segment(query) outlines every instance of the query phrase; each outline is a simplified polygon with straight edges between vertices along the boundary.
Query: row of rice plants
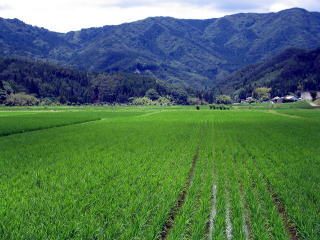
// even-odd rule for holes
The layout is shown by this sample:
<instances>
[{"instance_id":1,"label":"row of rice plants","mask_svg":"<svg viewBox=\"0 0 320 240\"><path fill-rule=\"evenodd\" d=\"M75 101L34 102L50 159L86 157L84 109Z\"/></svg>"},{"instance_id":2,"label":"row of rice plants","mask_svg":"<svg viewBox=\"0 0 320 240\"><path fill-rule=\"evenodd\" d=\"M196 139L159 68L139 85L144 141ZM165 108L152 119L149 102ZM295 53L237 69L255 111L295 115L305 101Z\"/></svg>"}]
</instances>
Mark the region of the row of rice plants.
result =
<instances>
[{"instance_id":1,"label":"row of rice plants","mask_svg":"<svg viewBox=\"0 0 320 240\"><path fill-rule=\"evenodd\" d=\"M266 124L255 126L250 133L241 135L243 141L252 154L257 160L257 165L270 183L272 190L277 194L279 199L284 206L292 227L296 228L298 235L301 239L319 239L320 235L319 228L319 215L320 211L319 206L320 197L319 190L319 161L320 163L318 143L320 126L314 121L306 119L296 119L270 116L271 121ZM272 124L276 119L278 124Z\"/></svg>"},{"instance_id":2,"label":"row of rice plants","mask_svg":"<svg viewBox=\"0 0 320 240\"><path fill-rule=\"evenodd\" d=\"M213 172L212 149L212 124L209 122L199 123L202 133L199 148L199 156L190 188L188 190L187 196L184 204L180 210L178 215L175 220L173 228L169 233L167 239L192 239L197 240L206 238L209 228L209 215L212 208L212 196Z\"/></svg>"},{"instance_id":3,"label":"row of rice plants","mask_svg":"<svg viewBox=\"0 0 320 240\"><path fill-rule=\"evenodd\" d=\"M238 161L238 159L234 157L236 144L231 141L230 131L224 131L221 127L221 122L224 122L225 116L220 116L217 123L215 132L218 140L215 144L215 150L216 154L214 159L217 171L218 185L217 183L218 193L217 198L218 206L216 224L214 227L214 235L213 239L244 239L246 238L244 215L244 198L241 194L240 189L240 185L237 172L234 169L240 170L242 165L237 164L235 168L233 161ZM262 240L265 229L258 229L260 230L259 234ZM255 221L259 221L261 219L255 219ZM249 189L253 188L250 184Z\"/></svg>"},{"instance_id":4,"label":"row of rice plants","mask_svg":"<svg viewBox=\"0 0 320 240\"><path fill-rule=\"evenodd\" d=\"M289 239L284 226L280 215L275 206L271 195L265 185L264 180L260 177L259 173L254 167L255 163L237 139L236 131L240 128L245 131L249 131L241 124L241 118L247 115L237 113L237 121L228 122L230 114L219 115L215 132L222 139L215 144L216 157L213 159L216 163L218 183L217 187L220 191L217 196L218 207L216 223L214 231L213 239ZM240 124L236 123L240 120Z\"/></svg>"},{"instance_id":5,"label":"row of rice plants","mask_svg":"<svg viewBox=\"0 0 320 240\"><path fill-rule=\"evenodd\" d=\"M239 138L239 129L241 129L240 133L247 132L250 136L250 128L255 124L255 120L259 122L265 119L264 113L257 113L243 112L245 113L219 114L204 114L199 117L203 120L211 119L214 127L205 131L208 132L213 131L213 136L206 135L209 145L213 142L214 150L214 156L212 160L214 182L210 190L216 194L213 203L216 205L210 207L215 213L210 215L209 200L209 186L208 181L204 183L202 178L210 178L211 168L200 170L203 163L198 165L198 171L195 176L194 183L190 189L187 200L175 222L175 226L169 236L170 239L202 239L208 237L214 239L289 239L290 237L285 226L285 223L281 214L278 210L263 174L257 166L256 159ZM187 121L193 118L189 115L196 116L190 113L182 119ZM212 229L204 229L204 222L207 221ZM202 215L197 215L200 206L204 206ZM232 116L236 116L238 121L230 120ZM206 189L206 194L201 194L202 189ZM196 181L196 179L202 179L202 184ZM261 136L259 141L263 140L263 136ZM248 115L250 121L248 125Z\"/></svg>"}]
</instances>

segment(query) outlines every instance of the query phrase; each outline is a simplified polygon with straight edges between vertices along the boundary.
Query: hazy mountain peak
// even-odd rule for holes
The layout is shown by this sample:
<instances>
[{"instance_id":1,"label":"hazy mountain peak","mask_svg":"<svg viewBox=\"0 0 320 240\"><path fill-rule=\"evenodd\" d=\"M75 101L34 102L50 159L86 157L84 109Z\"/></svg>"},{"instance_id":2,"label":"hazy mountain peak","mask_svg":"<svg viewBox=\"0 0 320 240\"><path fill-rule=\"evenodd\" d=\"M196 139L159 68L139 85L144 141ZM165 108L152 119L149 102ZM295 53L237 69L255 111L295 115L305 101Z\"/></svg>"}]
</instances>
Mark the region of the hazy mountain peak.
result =
<instances>
[{"instance_id":1,"label":"hazy mountain peak","mask_svg":"<svg viewBox=\"0 0 320 240\"><path fill-rule=\"evenodd\" d=\"M280 13L307 13L309 12L305 9L296 7L294 8L287 9L277 12Z\"/></svg>"}]
</instances>

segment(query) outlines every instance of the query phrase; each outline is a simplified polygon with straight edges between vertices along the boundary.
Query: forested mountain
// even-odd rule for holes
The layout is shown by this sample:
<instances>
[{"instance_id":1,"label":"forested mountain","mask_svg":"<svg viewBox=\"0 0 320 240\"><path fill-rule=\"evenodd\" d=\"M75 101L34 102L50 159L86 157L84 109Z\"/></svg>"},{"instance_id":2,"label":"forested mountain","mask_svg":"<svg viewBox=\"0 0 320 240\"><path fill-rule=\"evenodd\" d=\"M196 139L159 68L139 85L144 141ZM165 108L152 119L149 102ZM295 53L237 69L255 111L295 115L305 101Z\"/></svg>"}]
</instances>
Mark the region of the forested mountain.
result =
<instances>
[{"instance_id":1,"label":"forested mountain","mask_svg":"<svg viewBox=\"0 0 320 240\"><path fill-rule=\"evenodd\" d=\"M233 73L229 76L218 83L215 88L215 92L233 95L236 100L238 98L243 99L251 95L254 89L258 87L268 87L272 88L271 94L274 96L280 95L281 96L291 93L295 93L301 91L320 90L320 48L310 51L292 48L286 50L277 56L256 64L249 65L238 71Z\"/></svg>"},{"instance_id":2,"label":"forested mountain","mask_svg":"<svg viewBox=\"0 0 320 240\"><path fill-rule=\"evenodd\" d=\"M7 95L18 93L23 93L32 94L39 98L46 98L63 103L99 103L103 102L114 103L127 103L131 97L143 97L151 89L155 90L159 96L169 96L175 103L186 104L188 95L194 94L191 90L180 88L148 76L140 76L135 74L123 73L116 73L110 74L73 70L68 68L42 62L15 58L0 58L0 105Z\"/></svg>"},{"instance_id":3,"label":"forested mountain","mask_svg":"<svg viewBox=\"0 0 320 240\"><path fill-rule=\"evenodd\" d=\"M120 25L86 29L65 34L52 32L44 29L31 26L17 20L0 19L0 56L18 56L55 61L82 70L109 72L124 72L149 75L165 80L170 83L179 83L183 85L201 88L214 85L215 81L223 78L230 72L237 70L241 67L274 56L289 47L294 47L310 49L320 47L320 13L295 8L276 13L258 14L253 13L232 15L221 18L204 20L184 20L165 17L157 17Z\"/></svg>"}]
</instances>

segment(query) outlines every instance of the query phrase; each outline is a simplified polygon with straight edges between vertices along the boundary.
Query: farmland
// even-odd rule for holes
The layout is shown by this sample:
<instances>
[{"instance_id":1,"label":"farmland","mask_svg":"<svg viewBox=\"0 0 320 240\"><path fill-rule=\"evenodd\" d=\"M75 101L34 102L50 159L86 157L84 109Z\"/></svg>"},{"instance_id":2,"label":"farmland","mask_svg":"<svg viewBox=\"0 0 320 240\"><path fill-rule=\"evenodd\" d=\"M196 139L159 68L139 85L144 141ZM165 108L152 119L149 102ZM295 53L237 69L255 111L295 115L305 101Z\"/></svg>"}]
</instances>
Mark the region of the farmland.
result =
<instances>
[{"instance_id":1,"label":"farmland","mask_svg":"<svg viewBox=\"0 0 320 240\"><path fill-rule=\"evenodd\" d=\"M319 146L320 132L320 110L287 108L271 109L252 109L244 108L225 111L213 110L203 107L198 111L190 107L108 107L43 109L39 107L30 109L0 108L0 239L195 239L320 239L320 150Z\"/></svg>"}]
</instances>

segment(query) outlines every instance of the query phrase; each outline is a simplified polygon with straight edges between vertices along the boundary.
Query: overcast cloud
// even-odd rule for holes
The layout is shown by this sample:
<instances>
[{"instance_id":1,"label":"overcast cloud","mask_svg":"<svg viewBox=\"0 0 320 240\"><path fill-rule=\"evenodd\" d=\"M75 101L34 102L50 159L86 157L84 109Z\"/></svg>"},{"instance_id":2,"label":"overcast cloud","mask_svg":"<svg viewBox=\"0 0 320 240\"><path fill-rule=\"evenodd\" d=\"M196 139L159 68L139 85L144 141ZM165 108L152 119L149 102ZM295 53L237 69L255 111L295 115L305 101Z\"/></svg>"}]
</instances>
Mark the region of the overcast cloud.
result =
<instances>
[{"instance_id":1,"label":"overcast cloud","mask_svg":"<svg viewBox=\"0 0 320 240\"><path fill-rule=\"evenodd\" d=\"M170 16L178 18L186 18L203 19L219 17L230 14L241 12L274 12L289 8L296 7L304 8L310 11L320 11L320 0L261 0L257 1L251 0L0 0L0 17L7 18L17 18L29 24L47 28L54 31L65 32L72 30L78 30L82 28L95 27L124 23L142 19L152 16Z\"/></svg>"}]
</instances>

